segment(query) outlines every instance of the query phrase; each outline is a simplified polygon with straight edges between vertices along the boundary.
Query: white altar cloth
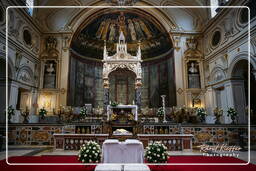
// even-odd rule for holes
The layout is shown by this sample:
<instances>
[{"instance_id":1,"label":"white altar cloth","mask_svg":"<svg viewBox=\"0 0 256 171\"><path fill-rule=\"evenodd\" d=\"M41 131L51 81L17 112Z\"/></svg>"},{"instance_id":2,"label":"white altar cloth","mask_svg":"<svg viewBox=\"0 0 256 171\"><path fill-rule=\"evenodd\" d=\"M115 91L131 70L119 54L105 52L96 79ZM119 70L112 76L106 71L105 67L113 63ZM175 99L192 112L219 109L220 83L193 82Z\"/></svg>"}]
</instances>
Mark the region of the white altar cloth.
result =
<instances>
[{"instance_id":1,"label":"white altar cloth","mask_svg":"<svg viewBox=\"0 0 256 171\"><path fill-rule=\"evenodd\" d=\"M147 165L143 164L124 165L116 164L100 164L96 166L95 171L150 171L150 169Z\"/></svg>"},{"instance_id":2,"label":"white altar cloth","mask_svg":"<svg viewBox=\"0 0 256 171\"><path fill-rule=\"evenodd\" d=\"M124 142L120 142L117 140L110 139L104 141L102 149L103 153L103 163L143 163L144 159L144 150L143 145L140 141L131 139Z\"/></svg>"}]
</instances>

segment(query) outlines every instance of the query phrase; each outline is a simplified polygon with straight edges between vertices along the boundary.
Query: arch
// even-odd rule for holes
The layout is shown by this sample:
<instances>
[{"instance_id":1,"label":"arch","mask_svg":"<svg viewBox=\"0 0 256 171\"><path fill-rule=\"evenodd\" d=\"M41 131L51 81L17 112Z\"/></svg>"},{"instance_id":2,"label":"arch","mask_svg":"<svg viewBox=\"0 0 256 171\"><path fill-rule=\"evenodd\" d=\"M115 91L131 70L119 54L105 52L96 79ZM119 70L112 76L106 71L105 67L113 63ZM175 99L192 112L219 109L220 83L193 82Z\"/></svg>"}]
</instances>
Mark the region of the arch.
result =
<instances>
[{"instance_id":1,"label":"arch","mask_svg":"<svg viewBox=\"0 0 256 171\"><path fill-rule=\"evenodd\" d=\"M97 17L100 11L101 12L101 14L103 9L103 14L106 9L100 8L96 8L94 9L84 9L79 12L76 16L69 21L67 22L66 27L72 28L72 30L74 34L71 35L71 40L72 40L76 33L80 32L80 29L84 27L85 25L85 23L90 23L91 19ZM166 32L167 33L174 28L178 28L178 27L167 15L163 14L163 12L158 9L150 9L150 8L146 10L142 8L139 8L140 12L142 12L146 13L156 20ZM170 38L171 43L174 44L173 40ZM151 10L149 13L148 10ZM156 12L155 10L156 10L158 11Z\"/></svg>"},{"instance_id":2,"label":"arch","mask_svg":"<svg viewBox=\"0 0 256 171\"><path fill-rule=\"evenodd\" d=\"M34 79L33 75L34 76L32 69L28 66L26 65L22 65L24 66L21 66L17 72L17 76L16 79L19 80L24 83L29 84L32 86L34 86L35 82Z\"/></svg>"},{"instance_id":3,"label":"arch","mask_svg":"<svg viewBox=\"0 0 256 171\"><path fill-rule=\"evenodd\" d=\"M217 82L222 80L226 78L226 74L223 67L219 65L218 65L214 67L210 74L210 80L213 82Z\"/></svg>"},{"instance_id":4,"label":"arch","mask_svg":"<svg viewBox=\"0 0 256 171\"><path fill-rule=\"evenodd\" d=\"M248 54L244 52L239 54L232 60L232 61L229 65L227 73L227 78L232 78L232 76L233 70L234 70L237 63L242 60L245 60L249 62L248 59ZM250 63L255 70L256 68L256 62L252 55L250 53Z\"/></svg>"},{"instance_id":5,"label":"arch","mask_svg":"<svg viewBox=\"0 0 256 171\"><path fill-rule=\"evenodd\" d=\"M13 62L10 60L8 60L8 67L7 65L8 69L8 78L13 79L14 79L16 71L15 72L15 68ZM6 67L6 58L2 56L0 56L0 61L4 63Z\"/></svg>"}]
</instances>

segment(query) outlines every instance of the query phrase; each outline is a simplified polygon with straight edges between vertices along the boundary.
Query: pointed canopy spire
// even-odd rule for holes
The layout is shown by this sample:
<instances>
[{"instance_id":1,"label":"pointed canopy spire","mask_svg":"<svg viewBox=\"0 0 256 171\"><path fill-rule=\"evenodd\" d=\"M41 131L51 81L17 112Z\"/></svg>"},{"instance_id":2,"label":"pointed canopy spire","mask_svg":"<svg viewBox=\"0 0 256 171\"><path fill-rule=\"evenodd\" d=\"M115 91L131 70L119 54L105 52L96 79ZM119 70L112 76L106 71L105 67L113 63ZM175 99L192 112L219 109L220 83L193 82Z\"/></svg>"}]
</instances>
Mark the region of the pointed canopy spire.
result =
<instances>
[{"instance_id":1,"label":"pointed canopy spire","mask_svg":"<svg viewBox=\"0 0 256 171\"><path fill-rule=\"evenodd\" d=\"M119 37L119 44L120 42L124 43L125 41L125 37L122 30Z\"/></svg>"}]
</instances>

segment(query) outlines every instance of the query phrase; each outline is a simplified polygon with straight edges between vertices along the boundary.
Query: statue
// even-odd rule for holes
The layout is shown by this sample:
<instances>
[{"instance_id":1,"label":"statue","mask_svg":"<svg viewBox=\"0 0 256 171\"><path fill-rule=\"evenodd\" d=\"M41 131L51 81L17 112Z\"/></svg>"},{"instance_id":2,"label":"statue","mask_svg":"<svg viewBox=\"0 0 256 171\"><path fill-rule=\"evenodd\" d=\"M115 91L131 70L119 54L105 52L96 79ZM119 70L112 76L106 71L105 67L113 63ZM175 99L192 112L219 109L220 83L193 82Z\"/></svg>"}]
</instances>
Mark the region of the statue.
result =
<instances>
[{"instance_id":1,"label":"statue","mask_svg":"<svg viewBox=\"0 0 256 171\"><path fill-rule=\"evenodd\" d=\"M199 72L197 67L196 67L194 62L191 62L191 65L189 69L188 68L189 75L188 73L188 78L189 88L200 88L200 77Z\"/></svg>"},{"instance_id":2,"label":"statue","mask_svg":"<svg viewBox=\"0 0 256 171\"><path fill-rule=\"evenodd\" d=\"M198 73L198 71L196 67L195 68L195 63L193 62L192 61L191 66L189 69L189 72L193 74L194 73Z\"/></svg>"},{"instance_id":3,"label":"statue","mask_svg":"<svg viewBox=\"0 0 256 171\"><path fill-rule=\"evenodd\" d=\"M53 63L50 63L47 68L46 71L50 74L51 74L55 72L54 66L53 68Z\"/></svg>"}]
</instances>

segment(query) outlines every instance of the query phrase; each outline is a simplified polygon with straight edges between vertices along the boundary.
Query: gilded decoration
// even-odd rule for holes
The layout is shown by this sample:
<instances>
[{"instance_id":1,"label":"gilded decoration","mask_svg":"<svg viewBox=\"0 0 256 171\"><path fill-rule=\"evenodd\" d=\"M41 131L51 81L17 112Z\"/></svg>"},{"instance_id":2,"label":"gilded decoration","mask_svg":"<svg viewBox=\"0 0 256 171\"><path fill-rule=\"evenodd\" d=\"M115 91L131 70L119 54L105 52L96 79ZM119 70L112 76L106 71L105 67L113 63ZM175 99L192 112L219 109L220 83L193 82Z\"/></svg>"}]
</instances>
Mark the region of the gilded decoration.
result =
<instances>
[{"instance_id":1,"label":"gilded decoration","mask_svg":"<svg viewBox=\"0 0 256 171\"><path fill-rule=\"evenodd\" d=\"M109 55L113 55L116 50L116 43L120 35L122 31L125 36L129 53L135 55L137 51L138 43L141 42L141 47L143 59L146 59L158 56L167 52L170 50L171 42L167 32L158 24L154 22L156 22L152 17L148 17L140 12L127 12L126 10L118 11L110 13L100 15L96 17L91 21L86 24L81 30L72 40L72 44L71 48L77 53L83 56L92 58L101 59L103 51L104 41L106 41L108 45L107 50Z\"/></svg>"},{"instance_id":2,"label":"gilded decoration","mask_svg":"<svg viewBox=\"0 0 256 171\"><path fill-rule=\"evenodd\" d=\"M49 137L49 135L47 131L38 131L34 133L32 137L34 140L38 141L42 140L43 141L47 141Z\"/></svg>"},{"instance_id":3,"label":"gilded decoration","mask_svg":"<svg viewBox=\"0 0 256 171\"><path fill-rule=\"evenodd\" d=\"M195 136L199 142L203 142L210 141L210 140L212 137L212 135L208 133L199 133L195 135Z\"/></svg>"},{"instance_id":4,"label":"gilded decoration","mask_svg":"<svg viewBox=\"0 0 256 171\"><path fill-rule=\"evenodd\" d=\"M27 130L26 129L22 129L20 132L19 140L21 143L25 143L26 142L28 137L27 132Z\"/></svg>"}]
</instances>

